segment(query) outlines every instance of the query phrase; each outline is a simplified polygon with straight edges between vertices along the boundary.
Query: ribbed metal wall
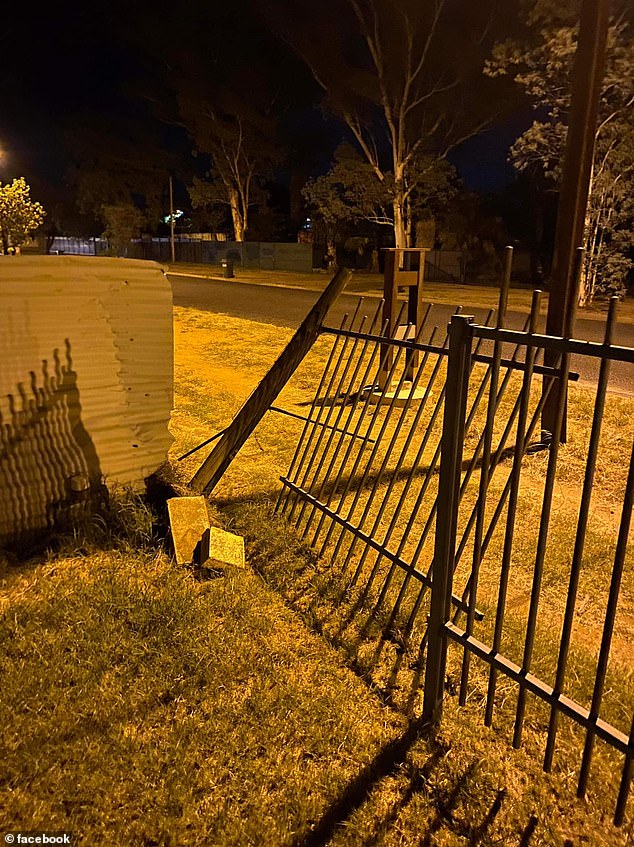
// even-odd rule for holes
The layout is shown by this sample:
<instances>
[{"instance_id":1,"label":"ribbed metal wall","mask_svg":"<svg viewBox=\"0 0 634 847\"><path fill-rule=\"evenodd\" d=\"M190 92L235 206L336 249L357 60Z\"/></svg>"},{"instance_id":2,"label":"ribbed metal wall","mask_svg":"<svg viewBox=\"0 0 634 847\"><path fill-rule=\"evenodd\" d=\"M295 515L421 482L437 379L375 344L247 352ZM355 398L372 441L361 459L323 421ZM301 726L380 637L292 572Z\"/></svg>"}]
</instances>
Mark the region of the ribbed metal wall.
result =
<instances>
[{"instance_id":1,"label":"ribbed metal wall","mask_svg":"<svg viewBox=\"0 0 634 847\"><path fill-rule=\"evenodd\" d=\"M173 397L173 344L171 288L160 266L154 262L75 256L1 256L0 261L0 542L18 539L72 514L87 497L86 484L96 491L100 483L138 485L164 462L172 439L168 429Z\"/></svg>"}]
</instances>

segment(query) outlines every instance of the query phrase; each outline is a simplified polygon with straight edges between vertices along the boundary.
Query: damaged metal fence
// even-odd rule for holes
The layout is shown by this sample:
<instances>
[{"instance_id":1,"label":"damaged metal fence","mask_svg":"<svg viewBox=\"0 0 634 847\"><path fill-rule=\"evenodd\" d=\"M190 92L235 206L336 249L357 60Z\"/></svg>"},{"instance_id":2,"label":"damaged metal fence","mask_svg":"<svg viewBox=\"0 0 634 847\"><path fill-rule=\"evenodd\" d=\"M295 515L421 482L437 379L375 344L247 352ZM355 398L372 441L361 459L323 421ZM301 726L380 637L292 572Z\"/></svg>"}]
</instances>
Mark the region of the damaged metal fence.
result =
<instances>
[{"instance_id":1,"label":"damaged metal fence","mask_svg":"<svg viewBox=\"0 0 634 847\"><path fill-rule=\"evenodd\" d=\"M503 711L498 693L500 677L515 684L517 701L511 721L514 747L521 745L527 711L538 700L547 706L545 770L552 767L561 714L579 725L584 733L578 791L585 793L596 737L621 754L622 779L616 802L615 823L622 823L631 773L633 738L630 727L615 726L604 717L602 706L622 576L628 550L634 476L630 459L604 612L592 691L587 702L571 680L569 663L594 479L611 361L634 363L634 350L613 346L614 303L610 309L604 345L537 335L540 295L537 291L523 331L504 329L504 293L495 326L491 326L492 312L481 327L456 311L446 336L430 324L430 309L417 329L400 324L387 339L381 324L381 303L371 317L362 316L360 304L350 322L321 329L334 340L276 506L322 559L337 565L343 578L342 600L351 598L347 621L364 608L380 631L378 653L388 640L418 671L414 684L421 685L424 665L423 720L439 723L450 662L463 705L473 685L480 687L487 726ZM579 502L571 495L576 515L566 597L552 599L543 592L548 570L560 447L559 428L564 420L572 354L599 358L601 366ZM522 627L522 655L504 655L505 633L510 621ZM552 395L558 409L556 432L541 433L541 412ZM541 656L544 620L559 633L548 642L556 645L552 668ZM530 522L531 550L518 549L517 522ZM525 468L527 455L544 448L538 469ZM556 367L542 365L545 349L559 355ZM462 658L452 658L449 643L459 644ZM525 597L513 584L521 571Z\"/></svg>"}]
</instances>

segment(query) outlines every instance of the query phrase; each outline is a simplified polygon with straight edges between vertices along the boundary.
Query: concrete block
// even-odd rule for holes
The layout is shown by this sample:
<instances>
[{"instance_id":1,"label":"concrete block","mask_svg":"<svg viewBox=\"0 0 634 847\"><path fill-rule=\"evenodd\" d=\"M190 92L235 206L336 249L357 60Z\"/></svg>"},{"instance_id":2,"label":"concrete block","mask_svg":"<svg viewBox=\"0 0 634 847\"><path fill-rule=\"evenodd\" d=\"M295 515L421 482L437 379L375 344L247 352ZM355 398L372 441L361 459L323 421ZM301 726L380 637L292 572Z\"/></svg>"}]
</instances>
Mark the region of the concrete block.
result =
<instances>
[{"instance_id":1,"label":"concrete block","mask_svg":"<svg viewBox=\"0 0 634 847\"><path fill-rule=\"evenodd\" d=\"M199 561L201 540L205 531L210 529L210 524L206 501L203 496L185 496L167 499L167 504L173 544L177 564L188 564Z\"/></svg>"},{"instance_id":2,"label":"concrete block","mask_svg":"<svg viewBox=\"0 0 634 847\"><path fill-rule=\"evenodd\" d=\"M244 540L242 536L239 536L215 527L210 527L209 532L209 543L208 556L209 564L214 565L229 565L241 568L245 567L245 557Z\"/></svg>"},{"instance_id":3,"label":"concrete block","mask_svg":"<svg viewBox=\"0 0 634 847\"><path fill-rule=\"evenodd\" d=\"M210 525L207 503L203 496L185 496L168 499L167 504L174 550L177 564L195 564L208 567L221 567L227 565L243 568L245 563L244 538Z\"/></svg>"}]
</instances>

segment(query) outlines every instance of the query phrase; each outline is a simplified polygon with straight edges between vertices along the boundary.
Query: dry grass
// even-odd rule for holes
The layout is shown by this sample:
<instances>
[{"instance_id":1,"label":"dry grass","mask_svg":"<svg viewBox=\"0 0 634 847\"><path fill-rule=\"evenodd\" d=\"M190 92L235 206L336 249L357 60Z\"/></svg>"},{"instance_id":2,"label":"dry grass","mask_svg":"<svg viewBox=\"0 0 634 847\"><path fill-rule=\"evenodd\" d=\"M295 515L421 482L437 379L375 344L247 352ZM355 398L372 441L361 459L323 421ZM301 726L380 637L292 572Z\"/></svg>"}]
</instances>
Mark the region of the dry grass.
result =
<instances>
[{"instance_id":1,"label":"dry grass","mask_svg":"<svg viewBox=\"0 0 634 847\"><path fill-rule=\"evenodd\" d=\"M190 845L346 845L439 845L562 844L565 837L601 845L622 843L609 826L588 834L582 807L551 791L549 779L532 771L523 752L511 758L462 713L459 733L450 729L457 719L450 704L446 730L434 742L427 742L396 713L385 707L344 665L343 657L310 632L252 571L228 573L224 578L201 582L160 554L133 555L112 551L50 561L22 574L3 590L0 624L3 688L0 703L4 755L0 763L0 829L72 829L84 843L182 847ZM283 536L272 534L265 560L278 572L306 567ZM256 566L263 559L253 550Z\"/></svg>"},{"instance_id":2,"label":"dry grass","mask_svg":"<svg viewBox=\"0 0 634 847\"><path fill-rule=\"evenodd\" d=\"M311 626L347 655L349 664L388 702L415 716L420 708L420 665L415 647L404 650L401 633L419 590L408 589L401 614L392 624L387 642L384 629L390 608L403 582L399 572L380 607L376 605L389 566L381 563L368 590L367 575L373 571L373 556L367 560L356 588L343 593L340 566L319 562L305 545L315 528L299 542L310 563L298 569L279 569L269 551L277 533L288 531L282 525L269 526L267 497L276 489L278 473L285 473L290 454L288 440L294 442L302 424L276 419L273 427L265 420L216 493L234 527L253 538L252 560ZM589 703L598 642L626 472L624 459L631 440L633 401L611 396L607 407L598 467L571 654L570 695ZM590 391L574 386L571 390L569 443L562 449L540 613L539 644L534 669L549 681L553 676L578 505L584 470L593 398ZM631 561L626 570L605 702L605 717L628 733L634 694L629 671L632 657L630 638L634 589ZM534 532L518 532L504 646L509 657L520 663L534 554ZM534 528L539 516L546 458L543 452L527 459L519 506L519 528ZM490 637L499 572L502 532L495 533L483 568L478 603L486 617L475 633L486 642ZM563 720L558 742L557 779L565 784L564 796L573 796L580 737L578 729ZM600 803L608 816L617 780L618 758L608 752L596 758L590 803ZM309 398L327 354L326 346L318 348L294 385L285 392L285 405L298 410ZM537 702L530 706L524 741L538 768L547 711ZM514 713L515 687L502 679L498 687L496 725L508 743ZM487 674L474 661L469 706L480 721ZM492 502L504 483L510 463L504 463L492 487ZM453 649L450 671L455 684L459 680L460 652ZM469 545L464 554L465 567L457 572L456 585L463 586L468 576ZM265 502L245 504L245 488L262 495ZM466 446L465 456L482 429L477 419ZM424 604L412 636L424 634ZM465 496L465 510L474 503L475 489L472 483ZM401 531L409 514L406 504L395 532ZM359 549L348 568L344 583L359 562ZM366 526L371 525L377 508L371 501ZM380 503L385 483L370 492ZM198 314L201 329L211 319ZM431 559L431 541L422 553ZM398 486L392 494L396 503L400 497ZM337 453L336 440L330 453Z\"/></svg>"},{"instance_id":3,"label":"dry grass","mask_svg":"<svg viewBox=\"0 0 634 847\"><path fill-rule=\"evenodd\" d=\"M144 556L112 552L52 561L24 575L3 592L1 624L3 690L0 706L4 753L0 767L0 829L73 829L84 843L144 845L282 845L302 835L386 742L398 735L402 721L382 713L378 704L317 637L311 636L263 583L248 571L201 583L162 555Z\"/></svg>"},{"instance_id":4,"label":"dry grass","mask_svg":"<svg viewBox=\"0 0 634 847\"><path fill-rule=\"evenodd\" d=\"M421 711L418 654L397 639L381 640L383 618L370 613L381 584L378 580L356 615L347 621L365 584L342 596L339 570L320 559L271 510L302 422L268 413L216 490L218 515L228 528L246 534L250 569L203 582L156 550L146 507L125 498L113 500L112 514L93 540L69 539L74 548L43 562L4 566L0 588L1 694L0 823L4 829L72 829L91 844L168 847L195 845L356 846L563 845L626 846L634 837L631 820L619 831L610 822L617 758L600 750L587 802L574 799L578 734L567 722L562 726L554 781L539 766L545 711L532 705L522 751L511 751L508 732L515 696L513 685L500 681L494 730L482 726L482 700L487 677L474 661L468 704L462 709L449 691L441 735L427 742L408 721ZM176 309L176 393L170 474L176 486L190 479L209 447L180 463L175 458L226 425L291 336L291 331L189 309ZM622 450L633 418L631 401L610 402L594 509L609 536L614 524L607 517L622 494ZM546 591L549 608L561 608L557 589L565 575L571 521L583 471L584 434L565 448L565 476L556 494L559 549L553 549ZM328 353L329 342L322 338L277 404L304 414ZM583 587L583 626L600 615L605 565L592 564ZM530 544L527 540L507 636L509 646L521 642L522 597L530 571ZM617 669L608 686L622 695L609 717L619 722L634 700L631 673ZM583 636L574 656L579 696L587 692L587 653ZM593 530L590 561L601 564L611 543ZM545 457L532 456L526 479L538 491ZM590 400L580 393L570 402L573 415L586 424ZM524 524L532 522L538 502L528 489L521 505ZM485 579L479 601L489 627L491 595ZM554 646L541 652L538 669L548 674L554 658ZM450 653L450 681L457 684L461 654ZM624 591L629 603L634 590L629 566ZM622 662L631 662L624 636Z\"/></svg>"}]
</instances>

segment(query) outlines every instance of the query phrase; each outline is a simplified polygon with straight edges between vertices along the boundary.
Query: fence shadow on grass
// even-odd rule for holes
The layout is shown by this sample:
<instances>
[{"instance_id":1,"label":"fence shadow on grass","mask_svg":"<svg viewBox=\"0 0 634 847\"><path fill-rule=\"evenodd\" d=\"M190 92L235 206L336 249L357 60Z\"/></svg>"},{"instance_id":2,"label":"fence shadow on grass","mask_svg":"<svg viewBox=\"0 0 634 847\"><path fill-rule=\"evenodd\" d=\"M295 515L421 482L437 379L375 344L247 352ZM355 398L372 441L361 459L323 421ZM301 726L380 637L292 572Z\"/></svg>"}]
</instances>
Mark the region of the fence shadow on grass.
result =
<instances>
[{"instance_id":1,"label":"fence shadow on grass","mask_svg":"<svg viewBox=\"0 0 634 847\"><path fill-rule=\"evenodd\" d=\"M408 754L413 746L421 737L421 726L416 723L411 723L404 733L384 746L370 763L348 785L342 793L325 811L321 818L308 834L300 836L292 843L292 847L325 847L332 837L337 827L345 823L369 798L372 791L382 780L395 774L405 764ZM438 766L447 750L438 746L431 754L423 767L413 772L407 789L385 819L376 821L379 826L388 826L396 820L399 814ZM367 843L374 843L375 834Z\"/></svg>"},{"instance_id":2,"label":"fence shadow on grass","mask_svg":"<svg viewBox=\"0 0 634 847\"><path fill-rule=\"evenodd\" d=\"M309 833L299 836L292 843L292 847L326 847L338 828L345 824L371 797L372 792L379 787L382 781L407 769L409 781L385 814L373 816L370 830L360 843L364 847L372 847L390 828L398 823L400 817L419 793L425 792L434 772L442 768L442 761L448 750L427 738L427 743L434 746L422 767L416 767L407 761L410 752L416 743L422 739L425 729L417 722L413 722L401 736L383 747L372 762L349 784L342 793L327 809ZM477 765L474 760L460 773L449 790L437 796L429 795L430 813L419 832L421 847L431 847L435 835L444 830L463 838L470 847L482 844L502 808L506 795L505 789L499 789L481 821L461 820L454 814L466 789L474 775ZM525 828L522 844L528 847L537 822L537 818Z\"/></svg>"}]
</instances>

